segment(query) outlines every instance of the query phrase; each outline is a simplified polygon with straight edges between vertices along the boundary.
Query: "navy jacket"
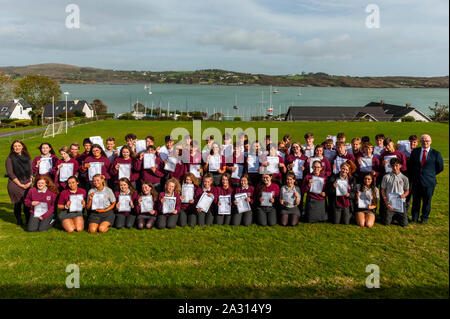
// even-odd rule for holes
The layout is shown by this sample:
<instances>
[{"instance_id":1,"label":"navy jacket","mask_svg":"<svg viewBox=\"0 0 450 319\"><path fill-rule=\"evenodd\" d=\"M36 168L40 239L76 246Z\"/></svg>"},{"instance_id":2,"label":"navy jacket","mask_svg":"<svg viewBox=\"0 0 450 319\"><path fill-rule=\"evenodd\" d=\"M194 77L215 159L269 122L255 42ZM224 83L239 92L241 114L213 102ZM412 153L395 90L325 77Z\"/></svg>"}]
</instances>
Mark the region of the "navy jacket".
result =
<instances>
[{"instance_id":1,"label":"navy jacket","mask_svg":"<svg viewBox=\"0 0 450 319\"><path fill-rule=\"evenodd\" d=\"M423 147L419 147L412 150L410 157L410 167L408 168L409 174L407 174L411 177L413 184L420 183L424 187L435 187L437 183L436 180L436 175L443 171L444 167L443 159L439 151L435 150L431 148L427 156L425 163L423 167L421 167L420 155Z\"/></svg>"}]
</instances>

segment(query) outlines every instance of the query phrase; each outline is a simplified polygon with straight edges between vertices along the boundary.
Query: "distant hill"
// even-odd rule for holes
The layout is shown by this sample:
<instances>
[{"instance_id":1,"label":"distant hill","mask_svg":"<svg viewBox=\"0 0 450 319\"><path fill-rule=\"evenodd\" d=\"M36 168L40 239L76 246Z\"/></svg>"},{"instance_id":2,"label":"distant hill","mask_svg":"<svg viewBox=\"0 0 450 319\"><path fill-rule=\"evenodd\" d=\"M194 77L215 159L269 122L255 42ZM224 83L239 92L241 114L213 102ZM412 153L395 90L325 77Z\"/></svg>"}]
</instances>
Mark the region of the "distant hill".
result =
<instances>
[{"instance_id":1,"label":"distant hill","mask_svg":"<svg viewBox=\"0 0 450 319\"><path fill-rule=\"evenodd\" d=\"M357 77L329 75L325 73L307 73L287 75L272 75L241 73L216 69L201 70L184 72L180 71L166 71L162 72L142 71L130 71L112 70L51 63L17 67L0 67L0 72L8 74L15 78L19 78L29 74L38 74L47 76L61 83L83 83L87 84L98 83L166 83L189 84L236 85L260 85L287 86L350 87L391 88L449 88L449 76L435 77L414 77L398 76L376 77Z\"/></svg>"}]
</instances>

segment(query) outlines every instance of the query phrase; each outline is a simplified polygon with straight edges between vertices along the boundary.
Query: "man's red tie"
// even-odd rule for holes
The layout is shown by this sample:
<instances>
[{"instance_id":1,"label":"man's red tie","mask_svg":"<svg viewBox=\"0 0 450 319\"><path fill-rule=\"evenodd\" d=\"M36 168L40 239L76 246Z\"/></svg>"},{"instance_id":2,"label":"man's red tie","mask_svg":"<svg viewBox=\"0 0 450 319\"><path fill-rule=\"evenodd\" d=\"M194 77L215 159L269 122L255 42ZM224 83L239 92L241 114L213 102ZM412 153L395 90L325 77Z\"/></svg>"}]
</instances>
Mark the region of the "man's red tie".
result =
<instances>
[{"instance_id":1,"label":"man's red tie","mask_svg":"<svg viewBox=\"0 0 450 319\"><path fill-rule=\"evenodd\" d=\"M421 167L423 167L425 163L426 159L427 152L424 148L421 164Z\"/></svg>"}]
</instances>

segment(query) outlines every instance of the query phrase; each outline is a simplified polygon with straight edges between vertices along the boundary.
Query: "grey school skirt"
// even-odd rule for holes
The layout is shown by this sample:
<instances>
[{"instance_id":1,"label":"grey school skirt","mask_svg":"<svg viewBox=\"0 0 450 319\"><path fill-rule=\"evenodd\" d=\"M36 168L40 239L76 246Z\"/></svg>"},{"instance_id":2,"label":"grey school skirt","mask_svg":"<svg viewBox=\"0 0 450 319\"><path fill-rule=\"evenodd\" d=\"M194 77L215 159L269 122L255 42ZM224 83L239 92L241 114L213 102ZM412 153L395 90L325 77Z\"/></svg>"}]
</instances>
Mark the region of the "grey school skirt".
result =
<instances>
[{"instance_id":1,"label":"grey school skirt","mask_svg":"<svg viewBox=\"0 0 450 319\"><path fill-rule=\"evenodd\" d=\"M90 213L88 220L89 225L91 223L95 223L100 224L104 222L108 222L112 225L114 224L115 216L113 209L108 211L103 213L98 213L94 211L91 211L91 215Z\"/></svg>"},{"instance_id":2,"label":"grey school skirt","mask_svg":"<svg viewBox=\"0 0 450 319\"><path fill-rule=\"evenodd\" d=\"M308 196L307 195L306 204L306 221L311 223L316 222L326 221L328 219L326 211L326 201L324 200L317 200Z\"/></svg>"},{"instance_id":3,"label":"grey school skirt","mask_svg":"<svg viewBox=\"0 0 450 319\"><path fill-rule=\"evenodd\" d=\"M81 211L77 212L70 212L67 210L61 210L58 217L61 222L66 219L73 219L77 217L82 217L83 215Z\"/></svg>"}]
</instances>

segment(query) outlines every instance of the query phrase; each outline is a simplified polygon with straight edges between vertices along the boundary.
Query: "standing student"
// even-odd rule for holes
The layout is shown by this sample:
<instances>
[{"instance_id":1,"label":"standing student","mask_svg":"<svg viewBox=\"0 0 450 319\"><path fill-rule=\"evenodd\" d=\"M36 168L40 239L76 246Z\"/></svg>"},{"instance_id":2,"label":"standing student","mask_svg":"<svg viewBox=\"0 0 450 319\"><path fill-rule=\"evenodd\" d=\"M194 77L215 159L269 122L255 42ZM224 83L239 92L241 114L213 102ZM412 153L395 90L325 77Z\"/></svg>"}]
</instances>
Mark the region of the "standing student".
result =
<instances>
[{"instance_id":1,"label":"standing student","mask_svg":"<svg viewBox=\"0 0 450 319\"><path fill-rule=\"evenodd\" d=\"M162 161L165 161L168 157L173 155L174 147L173 148L174 141L170 135L169 136L165 136L165 145L161 146L158 152Z\"/></svg>"},{"instance_id":2,"label":"standing student","mask_svg":"<svg viewBox=\"0 0 450 319\"><path fill-rule=\"evenodd\" d=\"M183 150L180 145L180 147L176 147L176 148L173 153L172 157L176 158L176 163L174 171L170 171L164 170L169 179L174 178L180 181L186 172L186 166L184 162L183 161ZM169 159L167 159L163 162L167 163Z\"/></svg>"},{"instance_id":3,"label":"standing student","mask_svg":"<svg viewBox=\"0 0 450 319\"><path fill-rule=\"evenodd\" d=\"M53 176L55 176L54 181L60 191L65 190L66 186L67 177L74 176L78 177L79 171L78 173L79 168L78 163L74 158L72 158L69 150L67 146L64 146L59 149L60 156L61 154L61 159L58 159L55 166L53 170ZM62 167L67 164L72 166L71 173L63 177L60 174Z\"/></svg>"},{"instance_id":4,"label":"standing student","mask_svg":"<svg viewBox=\"0 0 450 319\"><path fill-rule=\"evenodd\" d=\"M262 182L258 186L256 192L256 201L257 205L256 212L256 221L258 225L263 226L274 226L277 221L276 207L275 206L279 198L280 192L279 186L272 182L272 176L269 174L262 174ZM270 192L272 194L269 196ZM263 197L268 196L265 198Z\"/></svg>"},{"instance_id":5,"label":"standing student","mask_svg":"<svg viewBox=\"0 0 450 319\"><path fill-rule=\"evenodd\" d=\"M349 151L349 153L353 155L356 161L357 159L363 155L363 154L361 150L361 139L358 137L354 137L351 141L351 148Z\"/></svg>"},{"instance_id":6,"label":"standing student","mask_svg":"<svg viewBox=\"0 0 450 319\"><path fill-rule=\"evenodd\" d=\"M115 191L116 205L115 226L118 230L124 227L128 228L132 228L134 226L136 219L135 207L135 203L138 197L138 193L133 187L129 179L124 177L119 180L119 191ZM126 210L121 209L121 204L120 200L122 196L128 196L130 208Z\"/></svg>"},{"instance_id":7,"label":"standing student","mask_svg":"<svg viewBox=\"0 0 450 319\"><path fill-rule=\"evenodd\" d=\"M154 225L156 221L157 216L156 205L158 199L158 195L153 185L149 182L142 182L142 191L135 204L137 215L137 228L141 231L144 227L147 229L151 229ZM150 197L153 203L153 209L143 212L142 208L144 197Z\"/></svg>"},{"instance_id":8,"label":"standing student","mask_svg":"<svg viewBox=\"0 0 450 319\"><path fill-rule=\"evenodd\" d=\"M405 149L403 152L404 156L405 154L408 169L407 170L407 171L403 173L408 177L410 189L410 192L406 199L406 210L409 211L410 203L411 205L412 191L412 185L413 187L412 178L412 171L408 168L411 164L411 158L410 160L411 153L418 145L418 139L417 135L410 135L408 139L409 141L410 150ZM399 149L399 145L397 145L397 149Z\"/></svg>"},{"instance_id":9,"label":"standing student","mask_svg":"<svg viewBox=\"0 0 450 319\"><path fill-rule=\"evenodd\" d=\"M240 225L249 226L252 224L252 211L254 191L254 187L249 184L249 179L248 174L244 173L240 180L240 187L236 187L234 196L235 200L234 202L235 208L235 212L232 216L231 224L236 226ZM237 209L238 204L236 200L236 194L246 193L247 196L245 200L250 204L250 210L243 212L239 213Z\"/></svg>"},{"instance_id":10,"label":"standing student","mask_svg":"<svg viewBox=\"0 0 450 319\"><path fill-rule=\"evenodd\" d=\"M217 190L217 196L230 196L230 206L231 208L232 199L234 191L232 187L231 186L231 177L229 173L223 173L222 178L221 185L216 188ZM218 225L229 225L231 221L231 210L229 215L225 215L219 214L218 209L217 211L214 223ZM221 204L218 200L218 206L222 205Z\"/></svg>"},{"instance_id":11,"label":"standing student","mask_svg":"<svg viewBox=\"0 0 450 319\"><path fill-rule=\"evenodd\" d=\"M190 173L200 182L202 177L201 177L203 172L202 163L202 156L199 150L197 141L193 141L189 147L189 159L188 161L184 163L185 167L186 174Z\"/></svg>"},{"instance_id":12,"label":"standing student","mask_svg":"<svg viewBox=\"0 0 450 319\"><path fill-rule=\"evenodd\" d=\"M310 223L318 222L322 222L327 220L326 202L326 196L325 189L327 180L326 176L322 172L322 163L319 161L314 161L312 164L313 170L313 174L308 174L304 177L301 189L303 193L306 193L306 200L305 207L306 217L306 221ZM313 189L311 189L313 182L316 182L318 186ZM320 189L320 184L321 182L323 185Z\"/></svg>"},{"instance_id":13,"label":"standing student","mask_svg":"<svg viewBox=\"0 0 450 319\"><path fill-rule=\"evenodd\" d=\"M135 167L136 171L140 172L140 177L141 183L151 183L154 187L157 192L161 191L162 186L162 179L165 175L163 169L164 164L159 155L156 151L155 147L152 145L148 145L146 152L140 154ZM144 153L155 154L155 164L153 167L147 168L144 167Z\"/></svg>"},{"instance_id":14,"label":"standing student","mask_svg":"<svg viewBox=\"0 0 450 319\"><path fill-rule=\"evenodd\" d=\"M388 158L394 158L394 157L399 159L402 165L402 169L401 167L402 172L406 172L407 171L407 167L406 158L404 154L395 149L394 141L390 138L386 138L384 141L384 151L380 157L381 174L381 178L386 174L390 172L390 170L386 171L386 168L390 168L388 166L389 162Z\"/></svg>"},{"instance_id":15,"label":"standing student","mask_svg":"<svg viewBox=\"0 0 450 319\"><path fill-rule=\"evenodd\" d=\"M44 142L37 148L41 151L41 155L34 158L32 165L33 169L33 175L36 176L43 175L47 175L53 178L54 176L52 173L57 162L58 158L55 154L55 152L50 144ZM44 164L44 161L48 163Z\"/></svg>"},{"instance_id":16,"label":"standing student","mask_svg":"<svg viewBox=\"0 0 450 319\"><path fill-rule=\"evenodd\" d=\"M381 133L379 135L378 133L375 137L376 144L374 148L374 153L373 153L376 158L380 159L381 156L384 151L384 143L385 135Z\"/></svg>"},{"instance_id":17,"label":"standing student","mask_svg":"<svg viewBox=\"0 0 450 319\"><path fill-rule=\"evenodd\" d=\"M217 204L218 197L216 188L213 185L213 177L209 172L203 176L202 183L202 187L197 188L194 198L196 206L203 193L207 193L207 196L213 197L213 201L207 212L203 212L200 208L196 208L197 214L197 225L201 226L205 225L210 226L212 225L214 220L213 213L215 209L215 204Z\"/></svg>"},{"instance_id":18,"label":"standing student","mask_svg":"<svg viewBox=\"0 0 450 319\"><path fill-rule=\"evenodd\" d=\"M230 173L231 177L231 184L233 188L235 188L239 187L240 183L240 179L242 176L244 172L245 166L245 156L241 149L237 143L234 143L233 148L233 156L232 163L227 165L226 170Z\"/></svg>"},{"instance_id":19,"label":"standing student","mask_svg":"<svg viewBox=\"0 0 450 319\"><path fill-rule=\"evenodd\" d=\"M288 149L286 145L283 141L279 141L281 142L278 142L278 148L277 155L281 156L282 157L285 162L288 155L289 154Z\"/></svg>"},{"instance_id":20,"label":"standing student","mask_svg":"<svg viewBox=\"0 0 450 319\"><path fill-rule=\"evenodd\" d=\"M31 188L24 201L25 205L31 208L31 215L27 227L27 231L32 232L49 230L54 224L54 211L56 199L57 199L58 191L56 187L49 176L45 175L39 175L35 181L35 187Z\"/></svg>"},{"instance_id":21,"label":"standing student","mask_svg":"<svg viewBox=\"0 0 450 319\"><path fill-rule=\"evenodd\" d=\"M81 167L81 171L85 177L85 183L86 187L92 188L93 181L91 178L93 173L90 174L89 172L91 165L95 165L92 163L98 163L101 167L101 174L107 182L110 178L110 168L111 164L109 160L100 145L94 144L91 148L89 155L84 161Z\"/></svg>"},{"instance_id":22,"label":"standing student","mask_svg":"<svg viewBox=\"0 0 450 319\"><path fill-rule=\"evenodd\" d=\"M379 166L379 162L378 158L374 156L373 152L374 148L372 144L368 142L363 145L363 156L359 157L356 161L357 170L356 174L359 183L362 183L364 176L370 173L376 181L376 180L380 173L379 171L380 167Z\"/></svg>"},{"instance_id":23,"label":"standing student","mask_svg":"<svg viewBox=\"0 0 450 319\"><path fill-rule=\"evenodd\" d=\"M125 136L126 145L132 150L132 152L136 153L136 147L137 137L134 133L130 133Z\"/></svg>"},{"instance_id":24,"label":"standing student","mask_svg":"<svg viewBox=\"0 0 450 319\"><path fill-rule=\"evenodd\" d=\"M421 147L415 149L411 152L410 163L411 163L410 174L412 181L413 200L412 209L412 220L416 223L419 219L420 207L422 203L422 207L420 219L422 223L427 223L431 209L431 202L435 187L437 186L436 176L442 172L444 168L443 159L440 152L431 148L432 139L430 135L424 133L420 139Z\"/></svg>"},{"instance_id":25,"label":"standing student","mask_svg":"<svg viewBox=\"0 0 450 319\"><path fill-rule=\"evenodd\" d=\"M262 154L261 150L261 146L259 142L260 141L254 141L251 145L247 156L245 160L244 167L244 172L248 173L249 179L249 183L253 185L258 185L260 180L260 176L259 172L260 168L260 158ZM250 164L249 166L250 159L254 160L253 165L254 163L254 168L253 170Z\"/></svg>"},{"instance_id":26,"label":"standing student","mask_svg":"<svg viewBox=\"0 0 450 319\"><path fill-rule=\"evenodd\" d=\"M357 190L355 206L356 208L356 223L361 227L365 227L372 228L374 224L376 211L378 204L379 195L379 191L377 187L376 187L374 175L371 173L369 173L364 176L362 184L357 184ZM364 196L368 201L367 207L359 207L358 203L360 196Z\"/></svg>"},{"instance_id":27,"label":"standing student","mask_svg":"<svg viewBox=\"0 0 450 319\"><path fill-rule=\"evenodd\" d=\"M89 232L92 233L99 232L103 233L108 231L110 226L114 224L115 217L114 210L113 212L116 203L116 199L113 192L106 184L104 176L100 174L96 174L93 178L92 182L93 186L88 193L88 202L86 206L90 213L88 218L89 228ZM96 194L103 195L99 198L103 198L103 203L102 208L98 208L92 209L93 199Z\"/></svg>"},{"instance_id":28,"label":"standing student","mask_svg":"<svg viewBox=\"0 0 450 319\"><path fill-rule=\"evenodd\" d=\"M26 222L28 223L30 216L30 208L23 204L23 203L28 191L32 184L32 162L28 151L24 143L19 140L14 140L10 148L10 153L5 162L6 170L8 177L7 189L12 204L14 204L14 213L17 225L23 225L22 216L21 218L22 204Z\"/></svg>"},{"instance_id":29,"label":"standing student","mask_svg":"<svg viewBox=\"0 0 450 319\"><path fill-rule=\"evenodd\" d=\"M271 175L272 177L272 182L276 183L281 186L282 179L287 170L286 166L282 157L277 154L277 146L274 144L269 144L267 147L267 155L265 154L264 153L261 157L262 164L261 162L262 169L261 174L265 174L267 173ZM267 170L269 166L269 162L267 161L267 157L271 157L277 159L277 164L278 172L268 172Z\"/></svg>"},{"instance_id":30,"label":"standing student","mask_svg":"<svg viewBox=\"0 0 450 319\"><path fill-rule=\"evenodd\" d=\"M214 186L219 186L221 182L221 178L222 174L226 171L226 166L225 157L220 154L220 147L217 143L213 143L210 155L206 159L203 169L208 172L212 175L213 179Z\"/></svg>"},{"instance_id":31,"label":"standing student","mask_svg":"<svg viewBox=\"0 0 450 319\"><path fill-rule=\"evenodd\" d=\"M314 134L310 132L304 135L304 138L306 142L305 144L302 144L303 153L304 153L306 157L313 157L314 155L314 147L315 149L314 142Z\"/></svg>"},{"instance_id":32,"label":"standing student","mask_svg":"<svg viewBox=\"0 0 450 319\"><path fill-rule=\"evenodd\" d=\"M81 167L84 162L84 161L89 155L91 151L92 145L92 143L89 138L85 138L83 141L84 152L80 154L75 158L78 162L79 163L79 167Z\"/></svg>"},{"instance_id":33,"label":"standing student","mask_svg":"<svg viewBox=\"0 0 450 319\"><path fill-rule=\"evenodd\" d=\"M280 194L280 203L281 207L280 214L281 218L280 223L283 227L288 225L292 226L297 226L300 216L300 212L299 208L301 196L300 188L295 184L295 174L292 172L288 172L286 175L286 184L281 187Z\"/></svg>"},{"instance_id":34,"label":"standing student","mask_svg":"<svg viewBox=\"0 0 450 319\"><path fill-rule=\"evenodd\" d=\"M356 190L356 181L351 175L350 171L351 169L350 165L346 162L340 166L340 173L331 175L328 181L328 198L331 214L332 212L332 222L335 224L341 224L349 225L351 217L351 202L354 201ZM342 186L338 184L342 182Z\"/></svg>"},{"instance_id":35,"label":"standing student","mask_svg":"<svg viewBox=\"0 0 450 319\"><path fill-rule=\"evenodd\" d=\"M324 155L328 160L330 164L334 163L334 160L336 156L336 152L334 144L333 139L329 138L324 142Z\"/></svg>"},{"instance_id":36,"label":"standing student","mask_svg":"<svg viewBox=\"0 0 450 319\"><path fill-rule=\"evenodd\" d=\"M322 169L325 176L330 177L332 173L332 170L331 165L327 158L324 155L324 146L320 144L314 147L314 157L309 157L306 162L305 164L305 168L306 174L311 173L311 164L314 159L319 160L321 161L323 169Z\"/></svg>"},{"instance_id":37,"label":"standing student","mask_svg":"<svg viewBox=\"0 0 450 319\"><path fill-rule=\"evenodd\" d=\"M58 201L58 207L60 210L59 215L59 219L61 223L64 230L70 233L75 231L79 232L83 231L84 227L83 210L86 205L86 191L79 187L79 182L76 176L71 176L67 181L67 189L64 189L60 195ZM78 205L75 209L75 205L76 204L72 205L72 201L78 200L81 196L81 205Z\"/></svg>"},{"instance_id":38,"label":"standing student","mask_svg":"<svg viewBox=\"0 0 450 319\"><path fill-rule=\"evenodd\" d=\"M73 159L77 160L79 155L79 149L80 147L78 143L74 142L75 143L71 143L69 149L70 147L70 155Z\"/></svg>"},{"instance_id":39,"label":"standing student","mask_svg":"<svg viewBox=\"0 0 450 319\"><path fill-rule=\"evenodd\" d=\"M180 196L181 202L182 200L178 221L178 225L182 227L186 226L187 223L191 227L197 225L197 216L195 206L195 202L194 197L188 201L185 200L185 196L183 194ZM191 173L186 173L182 179L182 190L185 185L192 185L193 189L194 196L199 184L198 179Z\"/></svg>"},{"instance_id":40,"label":"standing student","mask_svg":"<svg viewBox=\"0 0 450 319\"><path fill-rule=\"evenodd\" d=\"M119 179L124 177L128 179L131 183L134 189L136 189L136 182L139 177L140 164L136 162L136 155L128 145L124 145L121 149L118 157L114 161L111 166L110 171L111 178L114 183L114 190L117 191L119 187ZM120 165L129 166L129 174L121 176L120 173Z\"/></svg>"},{"instance_id":41,"label":"standing student","mask_svg":"<svg viewBox=\"0 0 450 319\"><path fill-rule=\"evenodd\" d=\"M180 197L181 187L179 183L175 178L171 178L165 183L164 191L159 194L159 199L157 204L158 210L158 214L156 223L158 228L161 229L167 228L170 229L175 228L177 223L178 218L178 214L181 208L181 202ZM168 201L167 197L175 197L175 206L173 210L169 212L164 212L165 201Z\"/></svg>"},{"instance_id":42,"label":"standing student","mask_svg":"<svg viewBox=\"0 0 450 319\"><path fill-rule=\"evenodd\" d=\"M117 156L117 151L113 148L115 148L115 139L112 137L110 137L106 139L106 146L105 153L112 164Z\"/></svg>"},{"instance_id":43,"label":"standing student","mask_svg":"<svg viewBox=\"0 0 450 319\"><path fill-rule=\"evenodd\" d=\"M333 164L333 173L337 173L340 172L340 163L342 163L346 161L347 160L351 160L354 164L355 160L355 159L353 155L347 152L347 150L344 142L340 141L339 140L336 144L336 155L335 160Z\"/></svg>"}]
</instances>

